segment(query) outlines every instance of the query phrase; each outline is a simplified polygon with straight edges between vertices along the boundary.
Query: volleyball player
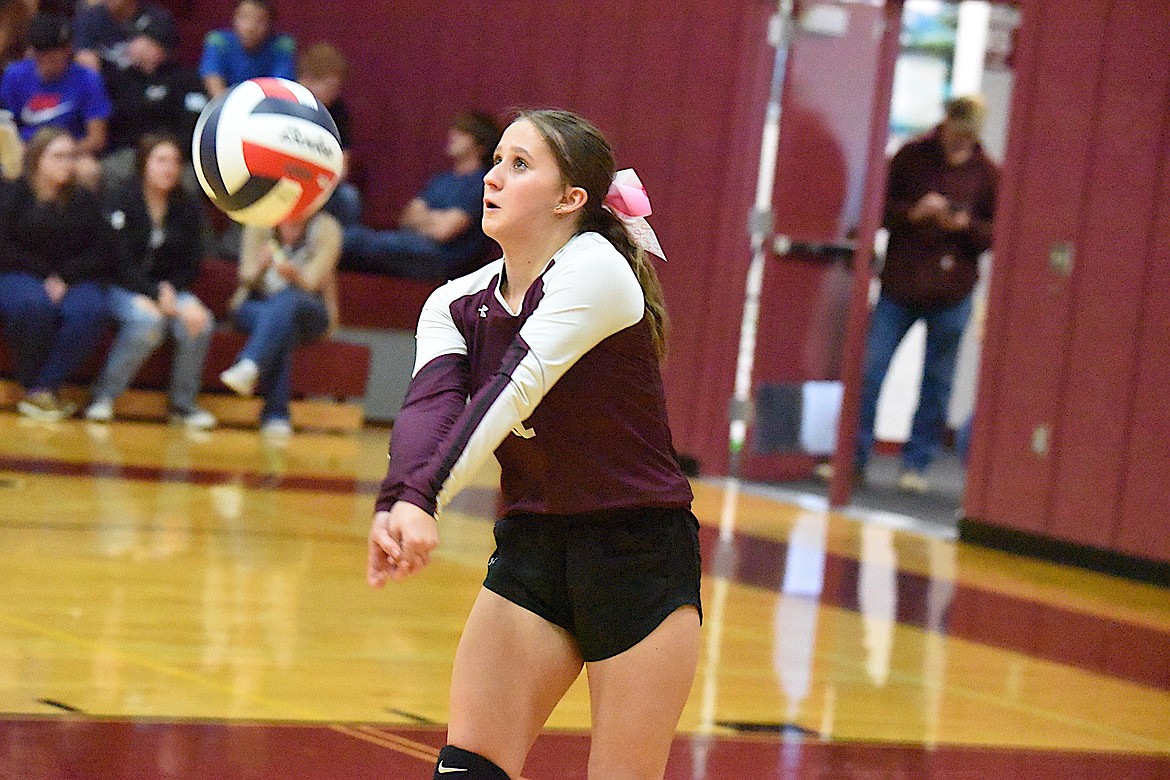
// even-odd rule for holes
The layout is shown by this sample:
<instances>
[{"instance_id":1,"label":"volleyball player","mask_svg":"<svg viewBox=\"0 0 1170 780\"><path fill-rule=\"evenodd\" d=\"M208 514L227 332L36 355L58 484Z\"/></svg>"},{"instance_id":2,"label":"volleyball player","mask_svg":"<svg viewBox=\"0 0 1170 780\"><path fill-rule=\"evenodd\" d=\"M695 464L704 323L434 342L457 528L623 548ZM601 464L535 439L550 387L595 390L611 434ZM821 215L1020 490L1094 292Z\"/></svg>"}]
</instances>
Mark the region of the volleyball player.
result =
<instances>
[{"instance_id":1,"label":"volleyball player","mask_svg":"<svg viewBox=\"0 0 1170 780\"><path fill-rule=\"evenodd\" d=\"M587 669L592 711L590 778L661 778L697 663L700 619L698 525L689 508L692 496L671 444L659 367L666 323L660 286L640 242L648 226L629 230L620 215L631 210L614 187L613 152L597 128L570 112L523 111L504 132L485 180L483 228L504 250L503 258L434 292L419 318L414 376L392 436L390 465L378 500L369 538L368 582L376 588L422 569L439 540L437 514L493 452L501 464L502 514L495 527L496 549L455 655L448 736L433 777L502 780L519 777L527 754L552 710L581 671Z\"/></svg>"}]
</instances>

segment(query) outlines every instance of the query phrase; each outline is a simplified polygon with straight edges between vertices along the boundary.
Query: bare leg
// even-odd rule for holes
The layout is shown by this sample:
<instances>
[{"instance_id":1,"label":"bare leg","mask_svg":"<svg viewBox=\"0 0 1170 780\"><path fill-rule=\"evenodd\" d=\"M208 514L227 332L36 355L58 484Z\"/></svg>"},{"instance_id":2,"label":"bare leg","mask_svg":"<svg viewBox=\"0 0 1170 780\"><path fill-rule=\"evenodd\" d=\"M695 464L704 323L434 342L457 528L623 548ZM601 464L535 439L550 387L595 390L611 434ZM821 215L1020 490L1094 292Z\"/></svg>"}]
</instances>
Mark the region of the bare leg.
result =
<instances>
[{"instance_id":1,"label":"bare leg","mask_svg":"<svg viewBox=\"0 0 1170 780\"><path fill-rule=\"evenodd\" d=\"M674 611L648 636L632 648L611 658L588 664L592 717L592 738L588 776L595 780L660 780L663 776L676 727L690 690L697 665L700 630L698 615L694 607L686 606Z\"/></svg>"},{"instance_id":2,"label":"bare leg","mask_svg":"<svg viewBox=\"0 0 1170 780\"><path fill-rule=\"evenodd\" d=\"M528 752L555 706L579 674L583 663L574 641L563 629L487 590L482 588L469 616L456 653L451 685L451 707L448 743L488 758L511 776L519 778Z\"/></svg>"}]
</instances>

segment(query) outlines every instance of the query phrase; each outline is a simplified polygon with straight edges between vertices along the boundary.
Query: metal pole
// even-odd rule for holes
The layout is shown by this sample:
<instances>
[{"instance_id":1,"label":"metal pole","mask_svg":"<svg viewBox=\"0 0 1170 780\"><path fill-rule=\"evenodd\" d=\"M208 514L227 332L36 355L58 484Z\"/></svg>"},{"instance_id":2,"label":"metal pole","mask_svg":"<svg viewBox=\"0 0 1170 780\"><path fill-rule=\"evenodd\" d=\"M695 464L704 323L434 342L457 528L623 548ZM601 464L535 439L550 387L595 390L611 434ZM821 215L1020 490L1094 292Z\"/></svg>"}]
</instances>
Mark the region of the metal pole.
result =
<instances>
[{"instance_id":1,"label":"metal pole","mask_svg":"<svg viewBox=\"0 0 1170 780\"><path fill-rule=\"evenodd\" d=\"M776 52L762 137L755 203L749 219L749 229L753 254L747 276L733 396L730 412L729 447L729 477L736 480L740 476L742 452L752 411L751 388L759 314L759 304L767 242L773 230L774 220L772 206L783 93L788 54L793 34L793 0L780 0L768 34Z\"/></svg>"},{"instance_id":2,"label":"metal pole","mask_svg":"<svg viewBox=\"0 0 1170 780\"><path fill-rule=\"evenodd\" d=\"M862 374L869 319L869 291L871 282L875 235L881 224L884 211L887 171L885 147L887 141L894 72L899 50L903 0L887 0L884 7L883 32L870 117L865 193L856 238L848 324L842 360L842 379L844 391L838 426L836 451L832 460L833 475L829 488L829 504L834 508L848 505L851 496Z\"/></svg>"}]
</instances>

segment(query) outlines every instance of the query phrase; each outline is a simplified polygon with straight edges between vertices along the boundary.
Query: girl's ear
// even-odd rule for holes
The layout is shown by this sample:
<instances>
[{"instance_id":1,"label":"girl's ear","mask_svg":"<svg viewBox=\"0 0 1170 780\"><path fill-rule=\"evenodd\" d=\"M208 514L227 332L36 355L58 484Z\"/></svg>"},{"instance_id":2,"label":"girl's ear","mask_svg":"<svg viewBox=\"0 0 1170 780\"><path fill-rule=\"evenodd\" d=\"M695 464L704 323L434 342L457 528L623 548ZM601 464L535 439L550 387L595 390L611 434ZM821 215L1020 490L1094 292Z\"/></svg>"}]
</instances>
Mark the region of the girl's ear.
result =
<instances>
[{"instance_id":1,"label":"girl's ear","mask_svg":"<svg viewBox=\"0 0 1170 780\"><path fill-rule=\"evenodd\" d=\"M588 194L583 188L574 186L567 189L554 210L559 214L565 215L574 213L584 207L588 199Z\"/></svg>"}]
</instances>

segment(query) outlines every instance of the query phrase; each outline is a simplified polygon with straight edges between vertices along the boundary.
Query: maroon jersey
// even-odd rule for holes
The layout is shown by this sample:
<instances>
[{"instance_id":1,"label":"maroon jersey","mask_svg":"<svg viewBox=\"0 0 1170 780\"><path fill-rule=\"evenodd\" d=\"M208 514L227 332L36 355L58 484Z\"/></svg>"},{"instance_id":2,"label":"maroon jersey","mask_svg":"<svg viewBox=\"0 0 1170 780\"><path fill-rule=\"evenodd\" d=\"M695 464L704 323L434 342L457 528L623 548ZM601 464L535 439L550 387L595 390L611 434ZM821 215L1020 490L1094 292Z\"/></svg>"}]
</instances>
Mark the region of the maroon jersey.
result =
<instances>
[{"instance_id":1,"label":"maroon jersey","mask_svg":"<svg viewBox=\"0 0 1170 780\"><path fill-rule=\"evenodd\" d=\"M376 507L387 511L397 499L409 501L433 514L452 499L493 452L500 463L504 511L567 514L634 506L687 507L693 495L678 465L667 422L663 388L640 287L626 259L598 233L578 234L559 250L527 292L519 312L510 311L498 289L504 269L502 259L434 291L419 317L415 371L391 437L390 464Z\"/></svg>"}]
</instances>

